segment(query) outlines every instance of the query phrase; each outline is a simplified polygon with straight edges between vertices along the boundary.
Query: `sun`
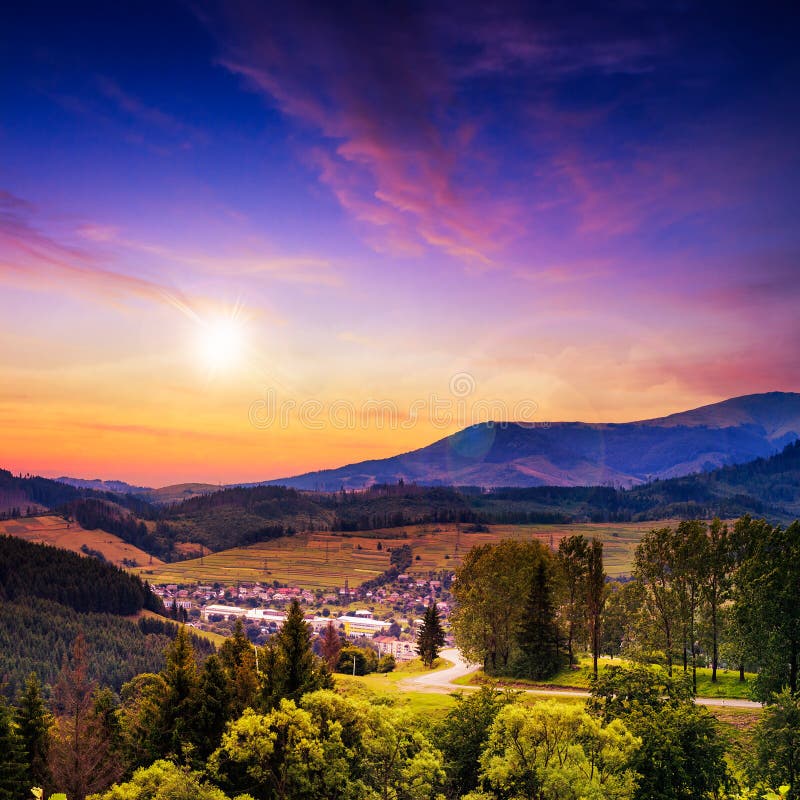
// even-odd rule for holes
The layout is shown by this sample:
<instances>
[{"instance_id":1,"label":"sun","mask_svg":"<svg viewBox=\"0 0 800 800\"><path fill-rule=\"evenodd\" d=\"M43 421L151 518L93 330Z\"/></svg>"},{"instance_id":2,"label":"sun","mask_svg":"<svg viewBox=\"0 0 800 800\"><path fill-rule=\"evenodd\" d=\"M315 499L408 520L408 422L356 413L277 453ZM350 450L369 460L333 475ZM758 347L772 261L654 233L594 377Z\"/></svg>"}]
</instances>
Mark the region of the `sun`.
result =
<instances>
[{"instance_id":1,"label":"sun","mask_svg":"<svg viewBox=\"0 0 800 800\"><path fill-rule=\"evenodd\" d=\"M197 346L199 360L208 370L217 373L231 370L242 362L246 348L246 332L244 321L235 315L219 316L203 321L198 329Z\"/></svg>"}]
</instances>

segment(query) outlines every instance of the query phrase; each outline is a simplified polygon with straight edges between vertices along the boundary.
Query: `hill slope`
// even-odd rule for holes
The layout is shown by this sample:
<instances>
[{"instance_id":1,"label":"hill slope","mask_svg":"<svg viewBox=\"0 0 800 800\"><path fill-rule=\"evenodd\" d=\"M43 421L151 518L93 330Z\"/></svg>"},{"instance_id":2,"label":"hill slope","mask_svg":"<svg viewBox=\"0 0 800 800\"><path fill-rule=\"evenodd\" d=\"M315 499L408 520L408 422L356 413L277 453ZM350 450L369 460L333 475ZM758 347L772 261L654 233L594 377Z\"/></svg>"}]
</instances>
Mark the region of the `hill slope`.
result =
<instances>
[{"instance_id":1,"label":"hill slope","mask_svg":"<svg viewBox=\"0 0 800 800\"><path fill-rule=\"evenodd\" d=\"M369 461L264 483L320 491L335 491L344 488L361 488L377 483L394 483L401 479L425 485L534 486L638 485L654 479L680 476L770 456L800 436L800 393L774 393L749 395L662 418L628 423L597 423L563 422L533 425L480 423L418 450L386 459Z\"/></svg>"}]
</instances>

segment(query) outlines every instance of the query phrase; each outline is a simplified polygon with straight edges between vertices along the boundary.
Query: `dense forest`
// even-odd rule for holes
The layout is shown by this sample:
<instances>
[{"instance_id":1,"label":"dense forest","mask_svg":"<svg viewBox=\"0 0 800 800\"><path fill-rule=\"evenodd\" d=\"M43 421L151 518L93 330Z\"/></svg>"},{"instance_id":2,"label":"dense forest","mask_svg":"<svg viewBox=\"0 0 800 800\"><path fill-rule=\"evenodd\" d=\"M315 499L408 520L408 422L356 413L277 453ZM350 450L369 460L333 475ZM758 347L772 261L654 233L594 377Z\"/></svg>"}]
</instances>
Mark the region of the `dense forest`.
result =
<instances>
[{"instance_id":1,"label":"dense forest","mask_svg":"<svg viewBox=\"0 0 800 800\"><path fill-rule=\"evenodd\" d=\"M70 651L79 633L84 635L94 651L89 672L93 678L117 690L138 673L158 670L163 664L163 649L178 629L173 623L157 618L126 619L144 609L164 613L163 604L139 578L93 558L85 558L71 552L0 535L0 684L4 693L11 697L20 688L29 673L34 672L45 685L53 683L64 657ZM214 647L204 640L196 640L195 645L202 655L208 654Z\"/></svg>"},{"instance_id":2,"label":"dense forest","mask_svg":"<svg viewBox=\"0 0 800 800\"><path fill-rule=\"evenodd\" d=\"M112 565L51 546L30 543L14 537L0 536L0 599L7 601L18 601L24 598L38 598L53 601L83 613L98 612L122 615L132 615L144 608L153 611L163 613L163 604L140 579Z\"/></svg>"}]
</instances>

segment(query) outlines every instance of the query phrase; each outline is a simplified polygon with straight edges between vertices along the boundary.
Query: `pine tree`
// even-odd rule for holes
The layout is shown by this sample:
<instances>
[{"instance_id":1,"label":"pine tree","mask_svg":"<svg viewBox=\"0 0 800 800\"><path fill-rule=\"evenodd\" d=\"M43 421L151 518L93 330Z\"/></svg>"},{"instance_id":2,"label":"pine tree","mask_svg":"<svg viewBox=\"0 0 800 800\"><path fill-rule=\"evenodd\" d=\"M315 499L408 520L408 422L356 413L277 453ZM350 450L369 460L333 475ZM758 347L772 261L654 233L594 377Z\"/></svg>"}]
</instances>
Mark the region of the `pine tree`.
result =
<instances>
[{"instance_id":1,"label":"pine tree","mask_svg":"<svg viewBox=\"0 0 800 800\"><path fill-rule=\"evenodd\" d=\"M161 728L163 733L162 748L162 755L172 755L184 760L189 753L193 719L197 700L198 674L194 650L186 628L182 626L166 652L166 665L162 675L166 685L166 694L162 714Z\"/></svg>"},{"instance_id":2,"label":"pine tree","mask_svg":"<svg viewBox=\"0 0 800 800\"><path fill-rule=\"evenodd\" d=\"M285 697L297 701L304 692L312 676L314 665L314 658L311 646L310 632L297 599L293 600L283 625L278 634L276 643L284 668L284 680L283 693Z\"/></svg>"},{"instance_id":3,"label":"pine tree","mask_svg":"<svg viewBox=\"0 0 800 800\"><path fill-rule=\"evenodd\" d=\"M227 721L232 718L232 693L220 658L216 655L211 655L206 660L203 666L199 684L198 702L193 729L198 759L203 763L219 745Z\"/></svg>"},{"instance_id":4,"label":"pine tree","mask_svg":"<svg viewBox=\"0 0 800 800\"><path fill-rule=\"evenodd\" d=\"M221 646L219 652L219 660L226 674L231 687L232 717L239 717L246 707L252 706L258 683L254 649L245 632L241 619L236 619L233 636L228 638Z\"/></svg>"},{"instance_id":5,"label":"pine tree","mask_svg":"<svg viewBox=\"0 0 800 800\"><path fill-rule=\"evenodd\" d=\"M29 787L26 765L24 742L17 729L11 709L6 705L5 699L0 692L0 800L16 800L27 795Z\"/></svg>"},{"instance_id":6,"label":"pine tree","mask_svg":"<svg viewBox=\"0 0 800 800\"><path fill-rule=\"evenodd\" d=\"M521 655L518 671L522 677L538 680L550 677L561 667L561 660L559 632L555 617L551 583L546 564L542 559L535 569L526 603L525 614L518 638Z\"/></svg>"},{"instance_id":7,"label":"pine tree","mask_svg":"<svg viewBox=\"0 0 800 800\"><path fill-rule=\"evenodd\" d=\"M27 778L30 786L42 786L48 783L49 772L47 766L47 755L49 739L49 730L52 723L52 718L47 709L42 695L40 683L36 673L31 672L19 697L16 714L18 730L24 744L27 764Z\"/></svg>"},{"instance_id":8,"label":"pine tree","mask_svg":"<svg viewBox=\"0 0 800 800\"><path fill-rule=\"evenodd\" d=\"M332 621L329 621L323 633L321 640L321 650L322 656L331 671L333 671L338 663L342 645L341 638Z\"/></svg>"},{"instance_id":9,"label":"pine tree","mask_svg":"<svg viewBox=\"0 0 800 800\"><path fill-rule=\"evenodd\" d=\"M445 636L435 600L428 607L423 618L423 623L418 633L416 649L426 667L431 668L445 642Z\"/></svg>"}]
</instances>

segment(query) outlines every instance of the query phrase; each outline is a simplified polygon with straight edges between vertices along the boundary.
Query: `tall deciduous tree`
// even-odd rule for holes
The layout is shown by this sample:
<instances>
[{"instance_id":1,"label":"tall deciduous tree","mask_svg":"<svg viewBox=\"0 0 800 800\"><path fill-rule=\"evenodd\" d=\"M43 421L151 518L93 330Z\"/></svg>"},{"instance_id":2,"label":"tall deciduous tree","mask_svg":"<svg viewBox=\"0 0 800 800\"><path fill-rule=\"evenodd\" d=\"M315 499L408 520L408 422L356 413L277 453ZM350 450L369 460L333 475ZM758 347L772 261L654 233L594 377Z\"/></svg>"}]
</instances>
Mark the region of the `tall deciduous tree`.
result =
<instances>
[{"instance_id":1,"label":"tall deciduous tree","mask_svg":"<svg viewBox=\"0 0 800 800\"><path fill-rule=\"evenodd\" d=\"M528 595L535 570L540 560L550 562L552 555L540 542L505 540L497 544L489 544L471 548L457 572L452 592L457 604L450 618L457 646L469 659L483 662L485 671L492 673L507 673L518 651L517 635L522 625L525 612L525 599Z\"/></svg>"},{"instance_id":2,"label":"tall deciduous tree","mask_svg":"<svg viewBox=\"0 0 800 800\"><path fill-rule=\"evenodd\" d=\"M711 522L708 531L707 558L703 590L704 598L708 606L711 640L711 651L712 683L716 683L719 658L720 633L722 625L721 612L723 604L728 598L730 589L733 565L728 526L722 523L718 517Z\"/></svg>"},{"instance_id":3,"label":"tall deciduous tree","mask_svg":"<svg viewBox=\"0 0 800 800\"><path fill-rule=\"evenodd\" d=\"M672 675L674 649L676 632L679 622L679 600L675 562L674 535L669 527L653 530L644 535L635 551L634 560L634 575L646 589L645 600L651 615L657 620L662 636L662 644L665 655L668 673Z\"/></svg>"},{"instance_id":4,"label":"tall deciduous tree","mask_svg":"<svg viewBox=\"0 0 800 800\"><path fill-rule=\"evenodd\" d=\"M747 651L760 667L756 685L761 697L765 699L786 685L793 693L798 691L798 671L800 667L800 540L800 522L795 522L786 528L765 526L761 523L744 519L737 522L737 535L751 537L751 550L737 571L736 582L736 612Z\"/></svg>"},{"instance_id":5,"label":"tall deciduous tree","mask_svg":"<svg viewBox=\"0 0 800 800\"><path fill-rule=\"evenodd\" d=\"M574 644L577 633L584 631L587 617L586 599L589 562L589 541L582 535L575 535L560 539L558 550L558 561L564 578L565 594L566 639L569 664L575 663Z\"/></svg>"},{"instance_id":6,"label":"tall deciduous tree","mask_svg":"<svg viewBox=\"0 0 800 800\"><path fill-rule=\"evenodd\" d=\"M589 625L590 641L593 660L593 672L596 678L598 674L598 660L601 647L601 619L606 597L606 576L603 564L603 543L597 539L593 538L587 552L586 601L586 609Z\"/></svg>"}]
</instances>

